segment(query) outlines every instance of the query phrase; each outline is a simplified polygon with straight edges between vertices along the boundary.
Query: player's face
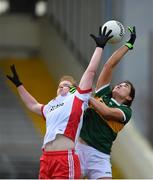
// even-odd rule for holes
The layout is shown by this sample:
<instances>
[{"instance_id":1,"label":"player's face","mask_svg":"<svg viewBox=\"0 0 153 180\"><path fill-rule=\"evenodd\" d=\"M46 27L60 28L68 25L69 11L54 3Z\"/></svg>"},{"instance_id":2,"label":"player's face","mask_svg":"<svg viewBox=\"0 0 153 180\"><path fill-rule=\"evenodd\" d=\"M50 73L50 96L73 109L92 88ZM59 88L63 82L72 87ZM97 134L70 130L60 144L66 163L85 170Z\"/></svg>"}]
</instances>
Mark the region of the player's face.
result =
<instances>
[{"instance_id":1,"label":"player's face","mask_svg":"<svg viewBox=\"0 0 153 180\"><path fill-rule=\"evenodd\" d=\"M57 90L57 95L65 96L69 91L70 87L71 86L72 86L71 82L65 80L65 81L60 82Z\"/></svg>"},{"instance_id":2,"label":"player's face","mask_svg":"<svg viewBox=\"0 0 153 180\"><path fill-rule=\"evenodd\" d=\"M115 86L113 90L112 91L114 97L117 96L121 98L122 100L126 99L125 100L127 99L128 100L132 99L131 98L129 95L131 91L131 85L127 83L123 82L124 83L121 83Z\"/></svg>"}]
</instances>

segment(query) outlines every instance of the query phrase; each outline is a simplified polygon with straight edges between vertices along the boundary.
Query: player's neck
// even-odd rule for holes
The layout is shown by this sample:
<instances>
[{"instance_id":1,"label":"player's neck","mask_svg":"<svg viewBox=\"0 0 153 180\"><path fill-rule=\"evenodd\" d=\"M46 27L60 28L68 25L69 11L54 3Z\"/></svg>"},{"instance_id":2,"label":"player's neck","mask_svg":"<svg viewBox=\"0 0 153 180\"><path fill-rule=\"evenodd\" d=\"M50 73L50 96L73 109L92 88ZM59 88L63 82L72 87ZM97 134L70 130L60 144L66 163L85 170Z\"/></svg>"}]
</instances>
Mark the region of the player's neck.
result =
<instances>
[{"instance_id":1,"label":"player's neck","mask_svg":"<svg viewBox=\"0 0 153 180\"><path fill-rule=\"evenodd\" d=\"M115 99L116 102L120 104L123 104L124 102L126 100L118 96L115 96L111 98Z\"/></svg>"}]
</instances>

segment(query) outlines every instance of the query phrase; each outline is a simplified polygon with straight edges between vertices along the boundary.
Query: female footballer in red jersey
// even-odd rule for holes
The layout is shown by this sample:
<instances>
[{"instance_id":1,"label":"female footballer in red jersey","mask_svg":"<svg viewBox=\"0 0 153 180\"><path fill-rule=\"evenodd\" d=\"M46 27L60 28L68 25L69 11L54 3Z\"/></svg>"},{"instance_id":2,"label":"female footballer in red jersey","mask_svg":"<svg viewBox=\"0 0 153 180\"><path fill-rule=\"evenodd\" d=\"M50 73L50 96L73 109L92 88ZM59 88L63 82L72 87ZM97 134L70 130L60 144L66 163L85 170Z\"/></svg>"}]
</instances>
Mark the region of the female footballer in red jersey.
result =
<instances>
[{"instance_id":1,"label":"female footballer in red jersey","mask_svg":"<svg viewBox=\"0 0 153 180\"><path fill-rule=\"evenodd\" d=\"M91 96L91 90L93 82L94 77L97 69L99 65L104 47L109 39L113 37L110 34L111 30L106 33L106 26L101 34L101 31L100 32L98 38L97 46L91 59L90 62L81 79L78 87L75 93L72 94L68 91L70 90L70 86L74 85L72 79L68 77L61 78L57 91L57 97L50 101L48 104L44 105L38 102L25 88L20 80L18 75L15 69L15 65L11 66L12 76L7 75L8 79L12 81L16 85L18 93L25 104L30 110L44 117L46 121L46 133L45 135L42 150L43 148L43 153L40 159L40 168L39 179L79 179L81 175L80 164L78 156L74 150L75 142L79 134L80 129L82 124L82 118L84 110L88 107L88 101ZM91 35L93 39L96 36Z\"/></svg>"}]
</instances>

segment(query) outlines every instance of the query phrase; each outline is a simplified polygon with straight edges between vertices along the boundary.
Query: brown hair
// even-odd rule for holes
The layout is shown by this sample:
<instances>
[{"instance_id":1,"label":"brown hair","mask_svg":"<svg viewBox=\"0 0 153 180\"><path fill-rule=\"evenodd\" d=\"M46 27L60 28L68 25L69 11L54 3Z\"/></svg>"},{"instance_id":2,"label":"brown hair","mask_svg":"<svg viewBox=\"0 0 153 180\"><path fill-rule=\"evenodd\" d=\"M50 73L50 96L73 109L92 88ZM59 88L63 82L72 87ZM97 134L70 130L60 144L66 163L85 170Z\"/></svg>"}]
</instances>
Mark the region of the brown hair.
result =
<instances>
[{"instance_id":1,"label":"brown hair","mask_svg":"<svg viewBox=\"0 0 153 180\"><path fill-rule=\"evenodd\" d=\"M59 83L63 81L67 81L71 82L73 86L77 86L77 82L76 81L73 77L68 75L65 75L60 78Z\"/></svg>"},{"instance_id":2,"label":"brown hair","mask_svg":"<svg viewBox=\"0 0 153 180\"><path fill-rule=\"evenodd\" d=\"M131 106L133 101L135 97L135 88L131 82L127 80L122 82L129 84L131 86L131 90L129 95L131 98L131 100L127 100L124 104L125 104L130 107Z\"/></svg>"}]
</instances>

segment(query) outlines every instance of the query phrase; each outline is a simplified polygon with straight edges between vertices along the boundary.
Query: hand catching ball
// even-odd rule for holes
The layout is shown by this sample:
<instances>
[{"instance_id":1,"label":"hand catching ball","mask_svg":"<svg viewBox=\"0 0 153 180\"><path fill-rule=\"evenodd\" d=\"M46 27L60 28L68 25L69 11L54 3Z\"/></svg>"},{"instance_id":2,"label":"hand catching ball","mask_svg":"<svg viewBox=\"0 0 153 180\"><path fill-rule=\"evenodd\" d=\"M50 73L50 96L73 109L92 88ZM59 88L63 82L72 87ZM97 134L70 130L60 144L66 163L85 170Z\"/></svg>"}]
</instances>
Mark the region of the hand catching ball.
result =
<instances>
[{"instance_id":1,"label":"hand catching ball","mask_svg":"<svg viewBox=\"0 0 153 180\"><path fill-rule=\"evenodd\" d=\"M102 27L101 31L103 31L103 30L106 25L107 29L107 33L109 30L112 30L111 34L109 34L114 36L107 42L113 44L117 43L121 41L125 34L125 29L123 25L119 21L113 20L109 20L111 21L108 21L105 23L104 24Z\"/></svg>"}]
</instances>

